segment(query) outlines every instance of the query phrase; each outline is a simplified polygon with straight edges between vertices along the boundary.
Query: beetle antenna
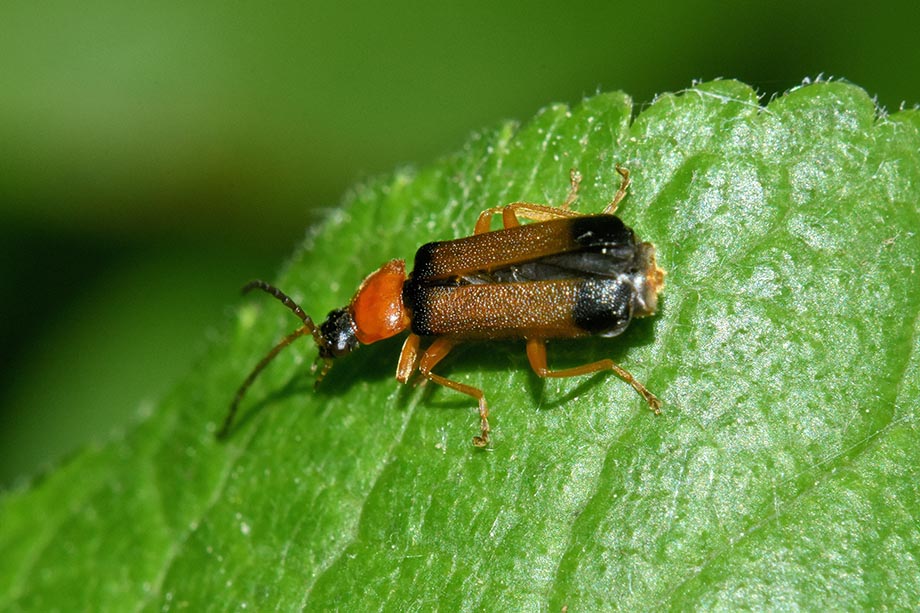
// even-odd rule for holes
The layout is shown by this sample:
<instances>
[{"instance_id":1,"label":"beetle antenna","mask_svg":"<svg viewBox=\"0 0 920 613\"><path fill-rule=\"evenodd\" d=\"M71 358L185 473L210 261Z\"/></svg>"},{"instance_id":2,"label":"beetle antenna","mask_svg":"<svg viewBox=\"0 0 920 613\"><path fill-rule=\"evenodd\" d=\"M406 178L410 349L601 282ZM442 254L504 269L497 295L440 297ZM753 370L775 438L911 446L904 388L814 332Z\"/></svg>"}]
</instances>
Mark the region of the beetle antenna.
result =
<instances>
[{"instance_id":1,"label":"beetle antenna","mask_svg":"<svg viewBox=\"0 0 920 613\"><path fill-rule=\"evenodd\" d=\"M228 434L238 409L239 404L248 389L263 369L286 347L298 338L308 334L312 335L318 346L322 347L324 343L321 334L310 317L303 310L298 304L276 287L261 280L255 280L246 284L241 290L244 295L254 289L259 289L274 296L303 321L304 325L285 337L266 354L248 375L237 391L222 425L216 436L221 440Z\"/></svg>"},{"instance_id":2,"label":"beetle antenna","mask_svg":"<svg viewBox=\"0 0 920 613\"><path fill-rule=\"evenodd\" d=\"M297 303L278 288L264 281L258 280L253 280L243 286L240 293L245 294L254 289L259 289L271 295L277 299L286 307L302 320L309 332L313 336L317 346L323 346L325 342L322 337L319 330L312 320Z\"/></svg>"}]
</instances>

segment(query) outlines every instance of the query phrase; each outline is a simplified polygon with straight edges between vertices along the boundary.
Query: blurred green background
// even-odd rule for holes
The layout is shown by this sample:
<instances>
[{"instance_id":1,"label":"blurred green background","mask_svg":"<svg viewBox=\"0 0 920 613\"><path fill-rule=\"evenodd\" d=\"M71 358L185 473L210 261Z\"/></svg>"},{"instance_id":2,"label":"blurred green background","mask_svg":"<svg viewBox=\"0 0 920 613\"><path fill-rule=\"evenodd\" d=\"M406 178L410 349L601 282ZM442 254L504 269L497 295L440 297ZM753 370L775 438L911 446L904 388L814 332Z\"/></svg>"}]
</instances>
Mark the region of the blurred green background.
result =
<instances>
[{"instance_id":1,"label":"blurred green background","mask_svg":"<svg viewBox=\"0 0 920 613\"><path fill-rule=\"evenodd\" d=\"M458 147L471 131L511 118L526 120L540 107L555 101L574 103L598 90L626 90L641 108L659 92L680 90L696 79L739 78L769 96L822 74L858 83L890 110L920 102L920 51L916 42L920 13L916 3L661 2L657 4L596 2L540 3L297 3L45 2L0 2L0 357L0 489L14 484L70 451L138 418L192 363L238 302L238 287L251 277L271 277L322 210L336 205L349 184L405 164L423 164Z\"/></svg>"}]
</instances>

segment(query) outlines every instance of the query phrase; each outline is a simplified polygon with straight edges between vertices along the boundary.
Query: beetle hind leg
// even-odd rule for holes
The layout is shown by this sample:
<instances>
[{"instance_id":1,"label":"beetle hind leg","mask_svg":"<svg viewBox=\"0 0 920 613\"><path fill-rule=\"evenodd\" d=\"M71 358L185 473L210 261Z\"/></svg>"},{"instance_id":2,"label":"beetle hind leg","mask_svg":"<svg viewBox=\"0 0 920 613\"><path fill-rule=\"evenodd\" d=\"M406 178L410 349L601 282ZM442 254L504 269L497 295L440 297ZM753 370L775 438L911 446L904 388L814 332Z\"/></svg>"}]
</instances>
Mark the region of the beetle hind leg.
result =
<instances>
[{"instance_id":1,"label":"beetle hind leg","mask_svg":"<svg viewBox=\"0 0 920 613\"><path fill-rule=\"evenodd\" d=\"M481 433L473 438L473 445L480 448L488 446L490 442L490 427L488 421L489 410L482 390L474 387L451 380L431 372L435 365L441 361L453 348L457 342L444 338L439 338L432 343L421 357L418 367L421 374L427 379L439 385L446 387L475 398L478 402Z\"/></svg>"},{"instance_id":2,"label":"beetle hind leg","mask_svg":"<svg viewBox=\"0 0 920 613\"><path fill-rule=\"evenodd\" d=\"M565 201L558 207L563 209L568 210L573 203L577 200L578 196L579 187L583 177L577 169L573 168L570 171L570 191Z\"/></svg>"},{"instance_id":3,"label":"beetle hind leg","mask_svg":"<svg viewBox=\"0 0 920 613\"><path fill-rule=\"evenodd\" d=\"M520 225L518 216L531 221L539 222L567 218L579 217L583 214L561 207L524 202L516 202L484 210L480 215L475 226L474 235L491 231L492 216L502 214L503 225L505 229Z\"/></svg>"},{"instance_id":4,"label":"beetle hind leg","mask_svg":"<svg viewBox=\"0 0 920 613\"><path fill-rule=\"evenodd\" d=\"M613 198L604 210L602 214L614 214L617 209L619 204L625 197L631 181L629 170L617 164L615 168L617 173L621 176L621 182Z\"/></svg>"},{"instance_id":5,"label":"beetle hind leg","mask_svg":"<svg viewBox=\"0 0 920 613\"><path fill-rule=\"evenodd\" d=\"M501 206L492 207L481 212L474 229L474 235L491 231L492 217L501 214L504 229L520 226L519 217L535 222L540 222L581 216L584 214L570 210L570 206L577 200L579 188L582 178L581 172L573 168L570 172L570 190L568 196L560 206L556 206L526 202L516 202ZM621 182L613 198L603 211L602 214L614 214L619 204L625 197L631 181L629 170L616 164L616 171L621 177Z\"/></svg>"},{"instance_id":6,"label":"beetle hind leg","mask_svg":"<svg viewBox=\"0 0 920 613\"><path fill-rule=\"evenodd\" d=\"M563 378L584 375L605 370L613 371L617 376L632 386L645 400L648 404L650 409L658 416L661 412L661 401L627 371L609 359L605 359L575 367L559 370L550 370L547 365L545 341L541 339L528 339L526 347L527 356L531 366L535 373L542 378L550 377L555 378Z\"/></svg>"},{"instance_id":7,"label":"beetle hind leg","mask_svg":"<svg viewBox=\"0 0 920 613\"><path fill-rule=\"evenodd\" d=\"M474 229L474 234L480 234L490 231L492 219L495 215L501 214L504 229L520 226L518 216L528 220L537 222L581 216L581 214L570 210L570 206L577 200L579 188L582 178L581 172L573 168L570 172L570 190L565 200L560 206L556 206L523 202L516 202L506 205L490 208L481 212Z\"/></svg>"}]
</instances>

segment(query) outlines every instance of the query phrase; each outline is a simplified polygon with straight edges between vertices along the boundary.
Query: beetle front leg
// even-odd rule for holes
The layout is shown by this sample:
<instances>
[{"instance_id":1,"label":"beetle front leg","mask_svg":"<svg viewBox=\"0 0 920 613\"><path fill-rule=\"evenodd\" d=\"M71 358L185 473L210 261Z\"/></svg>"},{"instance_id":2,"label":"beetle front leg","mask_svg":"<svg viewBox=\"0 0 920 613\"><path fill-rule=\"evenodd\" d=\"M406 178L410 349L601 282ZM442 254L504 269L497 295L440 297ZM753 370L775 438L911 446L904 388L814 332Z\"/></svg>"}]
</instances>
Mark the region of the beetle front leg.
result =
<instances>
[{"instance_id":1,"label":"beetle front leg","mask_svg":"<svg viewBox=\"0 0 920 613\"><path fill-rule=\"evenodd\" d=\"M420 344L420 337L414 333L410 333L403 345L399 358L396 375L396 379L403 384L407 383L409 378L416 368L418 363L418 352Z\"/></svg>"},{"instance_id":2,"label":"beetle front leg","mask_svg":"<svg viewBox=\"0 0 920 613\"><path fill-rule=\"evenodd\" d=\"M658 416L661 412L661 401L638 381L627 371L608 358L580 366L559 370L548 370L547 363L545 341L541 339L528 339L526 347L527 356L531 366L535 373L542 378L550 377L555 378L564 378L583 375L606 370L610 370L623 380L631 385L646 401L653 412Z\"/></svg>"}]
</instances>

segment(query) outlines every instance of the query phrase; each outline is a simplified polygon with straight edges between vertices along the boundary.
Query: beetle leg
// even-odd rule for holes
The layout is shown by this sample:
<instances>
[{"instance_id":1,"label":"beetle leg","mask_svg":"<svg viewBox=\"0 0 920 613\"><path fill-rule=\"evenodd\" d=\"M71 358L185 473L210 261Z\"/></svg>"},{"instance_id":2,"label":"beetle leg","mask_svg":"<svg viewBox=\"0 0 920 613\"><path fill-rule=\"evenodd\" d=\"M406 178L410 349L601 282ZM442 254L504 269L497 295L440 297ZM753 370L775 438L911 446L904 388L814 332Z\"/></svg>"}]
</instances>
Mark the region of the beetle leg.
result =
<instances>
[{"instance_id":1,"label":"beetle leg","mask_svg":"<svg viewBox=\"0 0 920 613\"><path fill-rule=\"evenodd\" d=\"M399 359L396 374L396 379L405 385L418 363L418 352L421 338L418 335L410 333L403 345Z\"/></svg>"},{"instance_id":2,"label":"beetle leg","mask_svg":"<svg viewBox=\"0 0 920 613\"><path fill-rule=\"evenodd\" d=\"M474 234L481 234L491 230L491 220L494 215L502 214L503 223L505 228L513 227L519 225L518 216L535 222L546 221L564 218L570 218L582 216L582 214L561 207L523 202L517 202L484 210L480 215L476 223Z\"/></svg>"},{"instance_id":3,"label":"beetle leg","mask_svg":"<svg viewBox=\"0 0 920 613\"><path fill-rule=\"evenodd\" d=\"M570 172L570 190L564 202L559 207L523 202L517 202L497 207L493 207L482 212L479 217L475 226L474 234L481 234L490 231L492 217L498 214L502 215L504 229L520 225L517 216L518 212L523 218L538 222L579 216L580 214L569 210L570 206L574 203L578 196L578 191L582 176L580 172L573 168Z\"/></svg>"},{"instance_id":4,"label":"beetle leg","mask_svg":"<svg viewBox=\"0 0 920 613\"><path fill-rule=\"evenodd\" d=\"M502 214L503 222L508 223L505 219L505 211L510 205L506 206L492 207L481 212L475 225L473 234L476 235L485 233L491 231L491 224L493 216L498 214Z\"/></svg>"},{"instance_id":5,"label":"beetle leg","mask_svg":"<svg viewBox=\"0 0 920 613\"><path fill-rule=\"evenodd\" d=\"M614 214L620 202L625 196L630 183L630 174L628 169L622 167L617 164L615 168L621 177L621 183L614 197L604 210L602 214Z\"/></svg>"},{"instance_id":6,"label":"beetle leg","mask_svg":"<svg viewBox=\"0 0 920 613\"><path fill-rule=\"evenodd\" d=\"M561 378L584 375L605 370L611 370L623 380L631 385L646 401L651 409L656 415L661 413L660 408L661 402L628 372L609 359L605 359L580 366L559 370L549 370L547 365L545 341L541 339L527 339L526 351L529 362L535 373L542 378L550 377Z\"/></svg>"},{"instance_id":7,"label":"beetle leg","mask_svg":"<svg viewBox=\"0 0 920 613\"><path fill-rule=\"evenodd\" d=\"M435 340L422 355L419 365L419 370L423 376L437 384L449 388L477 399L481 424L481 434L473 438L473 444L477 447L486 447L490 441L489 433L490 429L488 421L488 408L483 393L480 389L451 380L431 372L435 365L441 361L456 345L455 341L443 337Z\"/></svg>"},{"instance_id":8,"label":"beetle leg","mask_svg":"<svg viewBox=\"0 0 920 613\"><path fill-rule=\"evenodd\" d=\"M503 221L504 228L519 226L518 216L536 222L548 221L557 219L577 217L584 214L572 211L568 208L574 203L578 196L578 192L582 176L576 169L571 169L570 174L570 191L565 201L559 206L555 206L523 202L515 202L507 205L492 207L481 212L474 229L474 234L480 234L490 231L492 218L501 213ZM621 182L612 200L603 210L603 214L614 214L619 204L625 197L631 181L629 170L616 164L616 171L621 177Z\"/></svg>"},{"instance_id":9,"label":"beetle leg","mask_svg":"<svg viewBox=\"0 0 920 613\"><path fill-rule=\"evenodd\" d=\"M577 199L579 186L582 179L581 173L577 169L573 168L570 171L570 191L566 199L559 208L568 210L570 207Z\"/></svg>"}]
</instances>

